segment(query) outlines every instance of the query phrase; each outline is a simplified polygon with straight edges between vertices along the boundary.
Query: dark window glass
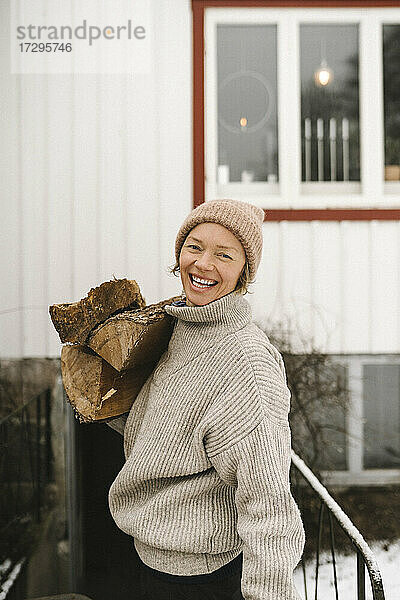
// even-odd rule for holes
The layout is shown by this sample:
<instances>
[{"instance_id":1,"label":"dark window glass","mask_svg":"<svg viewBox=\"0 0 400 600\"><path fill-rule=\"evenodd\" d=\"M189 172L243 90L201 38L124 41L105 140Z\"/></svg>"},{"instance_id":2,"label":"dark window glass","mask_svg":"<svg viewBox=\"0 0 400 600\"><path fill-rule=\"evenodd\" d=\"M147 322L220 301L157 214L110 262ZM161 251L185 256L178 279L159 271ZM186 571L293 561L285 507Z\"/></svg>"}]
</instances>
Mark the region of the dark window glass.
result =
<instances>
[{"instance_id":1,"label":"dark window glass","mask_svg":"<svg viewBox=\"0 0 400 600\"><path fill-rule=\"evenodd\" d=\"M348 393L348 369L346 365L336 363L318 364L318 358L315 364L309 356L303 358L310 363L309 369L299 365L294 369L293 381L288 384L292 386L292 400L290 418L294 447L298 449L302 458L310 465L313 470L344 470L348 469L347 456L346 414L349 400Z\"/></svg>"},{"instance_id":2,"label":"dark window glass","mask_svg":"<svg viewBox=\"0 0 400 600\"><path fill-rule=\"evenodd\" d=\"M346 403L344 400L344 394L338 394L337 402L331 402L321 406L318 414L316 420L323 433L323 437L324 443L321 447L321 451L317 465L321 470L344 470L348 469L347 462L346 416ZM343 390L347 388L347 367L343 365L335 365L328 373L330 377L336 379L331 381L330 386L334 390Z\"/></svg>"},{"instance_id":3,"label":"dark window glass","mask_svg":"<svg viewBox=\"0 0 400 600\"><path fill-rule=\"evenodd\" d=\"M385 149L385 180L400 180L400 25L394 24L383 26L383 61L384 83Z\"/></svg>"},{"instance_id":4,"label":"dark window glass","mask_svg":"<svg viewBox=\"0 0 400 600\"><path fill-rule=\"evenodd\" d=\"M359 110L359 85L358 26L351 24L303 24L300 29L301 75L301 128L302 150L302 181L360 181Z\"/></svg>"},{"instance_id":5,"label":"dark window glass","mask_svg":"<svg viewBox=\"0 0 400 600\"><path fill-rule=\"evenodd\" d=\"M363 369L364 424L364 468L400 468L400 365L392 364L383 365L365 365Z\"/></svg>"},{"instance_id":6,"label":"dark window glass","mask_svg":"<svg viewBox=\"0 0 400 600\"><path fill-rule=\"evenodd\" d=\"M277 182L278 178L277 92L276 39L276 25L218 25L217 30L218 114L218 162L217 179L218 183L261 181Z\"/></svg>"}]
</instances>

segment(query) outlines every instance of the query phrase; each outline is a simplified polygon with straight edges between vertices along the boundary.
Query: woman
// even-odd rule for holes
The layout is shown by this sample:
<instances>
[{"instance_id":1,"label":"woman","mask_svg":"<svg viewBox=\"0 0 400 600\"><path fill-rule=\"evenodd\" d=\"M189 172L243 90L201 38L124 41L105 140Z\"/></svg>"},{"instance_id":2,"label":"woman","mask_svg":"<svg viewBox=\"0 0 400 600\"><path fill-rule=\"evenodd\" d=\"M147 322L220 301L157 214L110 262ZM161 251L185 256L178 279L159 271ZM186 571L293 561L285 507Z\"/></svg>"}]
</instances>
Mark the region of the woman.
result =
<instances>
[{"instance_id":1,"label":"woman","mask_svg":"<svg viewBox=\"0 0 400 600\"><path fill-rule=\"evenodd\" d=\"M166 312L177 320L168 348L137 397L123 428L126 462L111 487L109 495L110 511L119 528L133 537L137 552L143 564L141 574L142 597L154 600L178 599L197 600L237 599L256 600L293 600L299 598L293 584L293 570L300 559L304 544L304 532L299 511L290 491L289 477L290 457L290 432L288 421L290 393L287 387L282 357L266 336L251 320L250 306L243 296L254 277L261 259L263 210L248 204L232 200L215 200L203 204L191 212L179 230L175 243L176 262L174 272L180 271L184 294L182 301L166 307Z\"/></svg>"}]
</instances>

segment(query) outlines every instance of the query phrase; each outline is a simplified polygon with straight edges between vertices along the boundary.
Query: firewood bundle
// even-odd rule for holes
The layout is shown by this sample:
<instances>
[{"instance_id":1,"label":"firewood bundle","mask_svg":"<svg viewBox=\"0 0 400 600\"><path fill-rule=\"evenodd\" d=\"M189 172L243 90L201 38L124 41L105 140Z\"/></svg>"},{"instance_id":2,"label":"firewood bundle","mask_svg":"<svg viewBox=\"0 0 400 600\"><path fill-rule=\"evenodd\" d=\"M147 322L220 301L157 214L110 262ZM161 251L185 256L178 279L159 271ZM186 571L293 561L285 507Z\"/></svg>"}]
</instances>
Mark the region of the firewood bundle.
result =
<instances>
[{"instance_id":1,"label":"firewood bundle","mask_svg":"<svg viewBox=\"0 0 400 600\"><path fill-rule=\"evenodd\" d=\"M51 305L49 310L52 321L64 345L61 352L61 371L65 391L78 419L82 422L103 421L129 411L139 391L167 347L173 328L173 319L164 311L164 306L173 302L177 296L146 307L137 282L124 279L115 279L90 290L86 297L75 303Z\"/></svg>"}]
</instances>

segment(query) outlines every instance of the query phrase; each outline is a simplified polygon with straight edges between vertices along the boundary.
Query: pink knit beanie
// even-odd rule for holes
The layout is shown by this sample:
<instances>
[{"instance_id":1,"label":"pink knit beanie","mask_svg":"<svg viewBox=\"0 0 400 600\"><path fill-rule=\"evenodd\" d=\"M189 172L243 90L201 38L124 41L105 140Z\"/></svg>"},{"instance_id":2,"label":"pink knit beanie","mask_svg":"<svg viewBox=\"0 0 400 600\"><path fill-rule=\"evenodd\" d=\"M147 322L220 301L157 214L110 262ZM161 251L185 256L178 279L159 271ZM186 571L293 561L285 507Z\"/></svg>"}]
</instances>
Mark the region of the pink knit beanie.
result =
<instances>
[{"instance_id":1,"label":"pink knit beanie","mask_svg":"<svg viewBox=\"0 0 400 600\"><path fill-rule=\"evenodd\" d=\"M225 227L232 232L241 243L245 251L250 273L250 280L253 280L261 259L263 242L262 225L264 218L264 210L248 203L229 199L221 199L219 200L214 200L203 203L192 211L186 218L178 232L175 244L175 253L177 262L179 262L180 251L185 240L189 232L196 226L205 222L217 223Z\"/></svg>"}]
</instances>

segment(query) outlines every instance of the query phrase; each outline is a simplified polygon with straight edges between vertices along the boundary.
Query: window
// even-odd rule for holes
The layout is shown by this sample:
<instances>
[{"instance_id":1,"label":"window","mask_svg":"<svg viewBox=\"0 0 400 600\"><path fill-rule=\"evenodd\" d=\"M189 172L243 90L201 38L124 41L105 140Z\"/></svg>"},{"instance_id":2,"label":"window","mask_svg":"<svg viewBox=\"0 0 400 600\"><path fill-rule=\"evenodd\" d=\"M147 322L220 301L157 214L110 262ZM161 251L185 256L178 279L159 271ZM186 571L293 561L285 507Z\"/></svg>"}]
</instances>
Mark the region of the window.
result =
<instances>
[{"instance_id":1,"label":"window","mask_svg":"<svg viewBox=\"0 0 400 600\"><path fill-rule=\"evenodd\" d=\"M337 355L335 358L340 365L346 365L347 385L349 392L349 408L345 418L346 440L336 437L329 440L330 448L322 459L321 465L326 469L324 476L329 484L391 484L400 482L400 355ZM343 414L339 411L333 418L332 423L336 425L343 422ZM331 460L336 454L336 460ZM339 458L344 454L345 458Z\"/></svg>"},{"instance_id":2,"label":"window","mask_svg":"<svg viewBox=\"0 0 400 600\"><path fill-rule=\"evenodd\" d=\"M400 8L250 8L227 8L222 6L205 8L204 35L205 50L204 97L204 134L205 198L236 197L270 209L394 209L397 216L400 196L400 82Z\"/></svg>"}]
</instances>

